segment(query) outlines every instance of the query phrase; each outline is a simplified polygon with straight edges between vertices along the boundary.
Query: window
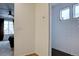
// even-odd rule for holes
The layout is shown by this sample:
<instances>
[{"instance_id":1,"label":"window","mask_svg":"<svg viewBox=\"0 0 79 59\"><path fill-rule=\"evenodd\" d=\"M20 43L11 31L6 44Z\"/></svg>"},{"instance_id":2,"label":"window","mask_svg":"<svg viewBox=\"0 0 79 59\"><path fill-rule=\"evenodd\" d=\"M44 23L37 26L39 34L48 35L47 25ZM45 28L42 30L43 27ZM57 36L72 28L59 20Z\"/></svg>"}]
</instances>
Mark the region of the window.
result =
<instances>
[{"instance_id":1,"label":"window","mask_svg":"<svg viewBox=\"0 0 79 59\"><path fill-rule=\"evenodd\" d=\"M8 20L4 21L4 34L14 34L13 26L13 22L11 21L6 21Z\"/></svg>"},{"instance_id":2,"label":"window","mask_svg":"<svg viewBox=\"0 0 79 59\"><path fill-rule=\"evenodd\" d=\"M79 17L79 4L75 4L74 6L73 4L73 17Z\"/></svg>"},{"instance_id":3,"label":"window","mask_svg":"<svg viewBox=\"0 0 79 59\"><path fill-rule=\"evenodd\" d=\"M70 14L69 10L70 12L69 8L65 8L64 10L63 8L60 12L60 20L66 20L70 18Z\"/></svg>"},{"instance_id":4,"label":"window","mask_svg":"<svg viewBox=\"0 0 79 59\"><path fill-rule=\"evenodd\" d=\"M74 4L70 4L69 6L66 7L66 5L64 9L63 6L59 12L60 13L59 16L60 20L70 20L68 19L73 20L79 20L79 3L72 3Z\"/></svg>"}]
</instances>

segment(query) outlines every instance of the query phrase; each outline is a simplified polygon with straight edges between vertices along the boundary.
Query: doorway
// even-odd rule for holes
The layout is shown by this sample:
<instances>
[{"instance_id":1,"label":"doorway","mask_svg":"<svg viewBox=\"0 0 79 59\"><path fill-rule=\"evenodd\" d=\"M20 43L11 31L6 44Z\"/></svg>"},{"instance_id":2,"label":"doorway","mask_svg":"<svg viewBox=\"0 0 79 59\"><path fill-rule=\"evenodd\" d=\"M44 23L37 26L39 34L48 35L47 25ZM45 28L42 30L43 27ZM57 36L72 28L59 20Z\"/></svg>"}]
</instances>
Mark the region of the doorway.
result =
<instances>
[{"instance_id":1,"label":"doorway","mask_svg":"<svg viewBox=\"0 0 79 59\"><path fill-rule=\"evenodd\" d=\"M0 3L0 56L13 56L14 54L14 23L13 25L14 21L14 4L10 3Z\"/></svg>"}]
</instances>

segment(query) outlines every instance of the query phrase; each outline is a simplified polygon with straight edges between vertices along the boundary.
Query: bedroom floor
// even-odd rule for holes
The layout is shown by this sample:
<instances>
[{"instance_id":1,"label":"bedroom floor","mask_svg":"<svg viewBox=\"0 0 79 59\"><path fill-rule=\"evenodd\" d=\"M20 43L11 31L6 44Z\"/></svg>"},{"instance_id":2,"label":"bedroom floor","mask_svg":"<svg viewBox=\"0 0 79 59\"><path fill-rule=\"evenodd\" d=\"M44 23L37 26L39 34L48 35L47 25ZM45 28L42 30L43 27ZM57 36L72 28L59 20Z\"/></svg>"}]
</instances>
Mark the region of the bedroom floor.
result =
<instances>
[{"instance_id":1,"label":"bedroom floor","mask_svg":"<svg viewBox=\"0 0 79 59\"><path fill-rule=\"evenodd\" d=\"M52 48L52 56L73 56L69 54L58 50Z\"/></svg>"},{"instance_id":2,"label":"bedroom floor","mask_svg":"<svg viewBox=\"0 0 79 59\"><path fill-rule=\"evenodd\" d=\"M0 41L0 56L13 56L13 52L10 47L9 41Z\"/></svg>"}]
</instances>

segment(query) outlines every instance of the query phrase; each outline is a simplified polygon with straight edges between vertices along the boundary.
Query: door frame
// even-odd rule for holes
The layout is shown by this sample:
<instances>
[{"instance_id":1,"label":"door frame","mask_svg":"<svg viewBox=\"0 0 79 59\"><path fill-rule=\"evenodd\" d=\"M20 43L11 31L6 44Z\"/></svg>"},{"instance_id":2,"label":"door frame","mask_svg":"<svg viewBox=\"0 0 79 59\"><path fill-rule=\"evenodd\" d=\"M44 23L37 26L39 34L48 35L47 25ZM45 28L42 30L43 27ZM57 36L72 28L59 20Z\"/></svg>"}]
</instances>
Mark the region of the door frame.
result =
<instances>
[{"instance_id":1,"label":"door frame","mask_svg":"<svg viewBox=\"0 0 79 59\"><path fill-rule=\"evenodd\" d=\"M51 47L52 49L51 44L51 40L52 42L51 35L51 15L52 11L51 13L52 8L52 4L50 2L48 5L49 9L48 13L49 11L49 28L48 26L49 30L49 44L48 51L49 49L48 54L50 56L52 56L52 51Z\"/></svg>"}]
</instances>

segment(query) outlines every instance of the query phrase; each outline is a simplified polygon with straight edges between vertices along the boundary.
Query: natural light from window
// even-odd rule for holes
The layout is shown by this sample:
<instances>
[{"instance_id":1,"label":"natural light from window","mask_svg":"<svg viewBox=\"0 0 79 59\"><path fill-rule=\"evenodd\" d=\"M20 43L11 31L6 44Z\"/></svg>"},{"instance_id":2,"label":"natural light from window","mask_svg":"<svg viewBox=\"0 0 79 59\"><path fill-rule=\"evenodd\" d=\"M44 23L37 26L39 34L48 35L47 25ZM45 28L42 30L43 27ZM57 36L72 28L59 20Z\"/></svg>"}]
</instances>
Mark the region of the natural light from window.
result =
<instances>
[{"instance_id":1,"label":"natural light from window","mask_svg":"<svg viewBox=\"0 0 79 59\"><path fill-rule=\"evenodd\" d=\"M14 34L13 23L12 21L4 21L4 34Z\"/></svg>"},{"instance_id":2,"label":"natural light from window","mask_svg":"<svg viewBox=\"0 0 79 59\"><path fill-rule=\"evenodd\" d=\"M66 20L70 18L70 13L69 15L70 11L69 13L69 8L65 8L64 10L63 8L60 12L60 19L62 20Z\"/></svg>"},{"instance_id":3,"label":"natural light from window","mask_svg":"<svg viewBox=\"0 0 79 59\"><path fill-rule=\"evenodd\" d=\"M76 4L76 6L75 4L73 8L74 12L72 13L74 13L74 17L79 17L79 4Z\"/></svg>"}]
</instances>

